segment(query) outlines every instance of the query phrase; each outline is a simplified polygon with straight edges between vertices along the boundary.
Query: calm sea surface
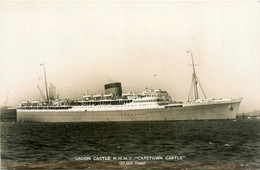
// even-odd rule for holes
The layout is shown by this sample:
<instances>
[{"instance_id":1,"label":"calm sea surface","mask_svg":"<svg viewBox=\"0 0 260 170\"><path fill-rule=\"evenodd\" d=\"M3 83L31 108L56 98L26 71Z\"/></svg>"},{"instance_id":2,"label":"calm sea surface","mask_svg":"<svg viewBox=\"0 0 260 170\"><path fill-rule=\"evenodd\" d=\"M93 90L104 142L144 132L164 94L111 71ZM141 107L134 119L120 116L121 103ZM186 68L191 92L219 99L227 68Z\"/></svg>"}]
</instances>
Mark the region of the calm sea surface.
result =
<instances>
[{"instance_id":1,"label":"calm sea surface","mask_svg":"<svg viewBox=\"0 0 260 170\"><path fill-rule=\"evenodd\" d=\"M193 121L151 122L129 122L107 123L31 123L9 122L1 122L1 167L4 168L114 168L120 167L127 168L154 168L196 168L235 169L239 168L246 169L260 169L260 120L239 119L235 121L229 120ZM125 157L126 161L120 161L121 157ZM114 160L96 160L98 159L116 159ZM157 157L160 160L153 160Z\"/></svg>"}]
</instances>

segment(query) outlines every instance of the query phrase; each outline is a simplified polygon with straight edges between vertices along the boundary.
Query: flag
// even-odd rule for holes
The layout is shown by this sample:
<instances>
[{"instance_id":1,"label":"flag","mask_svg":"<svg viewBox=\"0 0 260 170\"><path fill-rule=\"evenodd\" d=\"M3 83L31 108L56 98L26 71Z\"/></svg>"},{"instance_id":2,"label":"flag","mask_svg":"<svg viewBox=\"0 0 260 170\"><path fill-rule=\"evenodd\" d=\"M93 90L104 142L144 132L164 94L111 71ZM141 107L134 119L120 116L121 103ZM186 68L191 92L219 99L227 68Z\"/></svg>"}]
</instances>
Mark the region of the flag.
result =
<instances>
[{"instance_id":1,"label":"flag","mask_svg":"<svg viewBox=\"0 0 260 170\"><path fill-rule=\"evenodd\" d=\"M191 50L187 50L187 53L191 53Z\"/></svg>"},{"instance_id":2,"label":"flag","mask_svg":"<svg viewBox=\"0 0 260 170\"><path fill-rule=\"evenodd\" d=\"M40 66L43 66L45 64L41 63Z\"/></svg>"}]
</instances>

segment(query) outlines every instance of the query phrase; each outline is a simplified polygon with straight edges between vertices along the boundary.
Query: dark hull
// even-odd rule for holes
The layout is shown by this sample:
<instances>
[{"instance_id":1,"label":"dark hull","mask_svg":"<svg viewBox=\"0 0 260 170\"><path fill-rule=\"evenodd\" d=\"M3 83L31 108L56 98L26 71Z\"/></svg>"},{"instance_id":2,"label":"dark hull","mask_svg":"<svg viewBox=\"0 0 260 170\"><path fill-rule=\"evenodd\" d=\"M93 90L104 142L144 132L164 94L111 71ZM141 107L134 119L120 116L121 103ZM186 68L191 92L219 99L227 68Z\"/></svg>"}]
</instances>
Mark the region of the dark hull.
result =
<instances>
[{"instance_id":1,"label":"dark hull","mask_svg":"<svg viewBox=\"0 0 260 170\"><path fill-rule=\"evenodd\" d=\"M17 113L16 109L4 109L0 110L0 117L1 121L16 121L17 117Z\"/></svg>"}]
</instances>

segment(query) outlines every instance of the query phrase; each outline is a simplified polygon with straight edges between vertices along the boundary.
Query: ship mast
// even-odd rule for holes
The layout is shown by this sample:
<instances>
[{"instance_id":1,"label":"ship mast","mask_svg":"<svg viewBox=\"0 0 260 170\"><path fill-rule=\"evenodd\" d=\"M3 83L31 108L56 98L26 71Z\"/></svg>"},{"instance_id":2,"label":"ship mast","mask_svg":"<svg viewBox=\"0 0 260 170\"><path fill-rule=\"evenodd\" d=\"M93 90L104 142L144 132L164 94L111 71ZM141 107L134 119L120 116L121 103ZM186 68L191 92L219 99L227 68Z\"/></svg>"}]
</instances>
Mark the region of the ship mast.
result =
<instances>
[{"instance_id":1,"label":"ship mast","mask_svg":"<svg viewBox=\"0 0 260 170\"><path fill-rule=\"evenodd\" d=\"M45 65L43 63L39 65L42 66L43 66L44 72L45 83L46 93L47 100L49 100L48 89L47 84L46 73L45 69Z\"/></svg>"},{"instance_id":2,"label":"ship mast","mask_svg":"<svg viewBox=\"0 0 260 170\"><path fill-rule=\"evenodd\" d=\"M195 69L194 61L192 52L191 51L192 65L193 69L192 80L194 86L194 90L195 100L199 99L199 97L197 85L197 78L196 74Z\"/></svg>"},{"instance_id":3,"label":"ship mast","mask_svg":"<svg viewBox=\"0 0 260 170\"><path fill-rule=\"evenodd\" d=\"M191 53L191 58L192 62L191 66L193 67L192 82L190 91L188 99L188 102L191 97L192 93L193 90L194 94L194 98L195 100L199 99L198 87L198 83L199 85L201 90L205 99L206 99L206 96L203 89L202 88L202 87L196 74L195 68L196 64L194 64L194 62L193 55L191 50L188 50L187 53Z\"/></svg>"},{"instance_id":4,"label":"ship mast","mask_svg":"<svg viewBox=\"0 0 260 170\"><path fill-rule=\"evenodd\" d=\"M37 86L43 99L46 100L46 98L43 93L38 84Z\"/></svg>"},{"instance_id":5,"label":"ship mast","mask_svg":"<svg viewBox=\"0 0 260 170\"><path fill-rule=\"evenodd\" d=\"M9 93L9 89L7 92L6 98L4 102L4 105L2 106L7 106L7 102Z\"/></svg>"}]
</instances>

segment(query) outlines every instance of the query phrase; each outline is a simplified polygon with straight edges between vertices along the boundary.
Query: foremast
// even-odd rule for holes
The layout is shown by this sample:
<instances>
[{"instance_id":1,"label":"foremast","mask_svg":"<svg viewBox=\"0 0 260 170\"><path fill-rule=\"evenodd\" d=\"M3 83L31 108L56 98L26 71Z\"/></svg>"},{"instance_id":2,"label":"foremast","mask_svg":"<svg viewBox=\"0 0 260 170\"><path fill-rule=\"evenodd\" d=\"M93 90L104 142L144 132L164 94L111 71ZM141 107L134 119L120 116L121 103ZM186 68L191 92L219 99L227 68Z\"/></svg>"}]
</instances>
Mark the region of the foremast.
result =
<instances>
[{"instance_id":1,"label":"foremast","mask_svg":"<svg viewBox=\"0 0 260 170\"><path fill-rule=\"evenodd\" d=\"M199 98L198 87L198 83L199 85L201 90L205 99L206 99L206 96L204 91L196 74L195 67L196 66L198 65L196 64L194 64L193 54L191 50L189 50L186 52L191 54L192 65L191 63L191 65L193 69L192 78L191 86L188 98L188 101L193 98L192 96L194 93L194 100L198 100Z\"/></svg>"},{"instance_id":2,"label":"foremast","mask_svg":"<svg viewBox=\"0 0 260 170\"><path fill-rule=\"evenodd\" d=\"M43 66L44 72L45 83L46 93L46 97L48 101L49 99L48 91L47 82L46 73L45 69L45 65L43 63L39 65L42 66Z\"/></svg>"}]
</instances>

